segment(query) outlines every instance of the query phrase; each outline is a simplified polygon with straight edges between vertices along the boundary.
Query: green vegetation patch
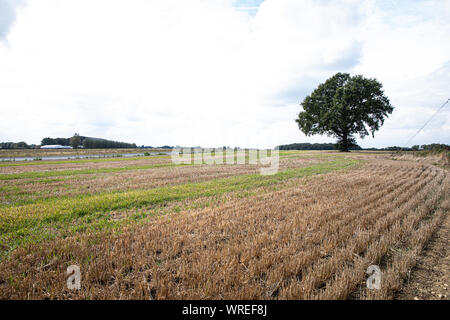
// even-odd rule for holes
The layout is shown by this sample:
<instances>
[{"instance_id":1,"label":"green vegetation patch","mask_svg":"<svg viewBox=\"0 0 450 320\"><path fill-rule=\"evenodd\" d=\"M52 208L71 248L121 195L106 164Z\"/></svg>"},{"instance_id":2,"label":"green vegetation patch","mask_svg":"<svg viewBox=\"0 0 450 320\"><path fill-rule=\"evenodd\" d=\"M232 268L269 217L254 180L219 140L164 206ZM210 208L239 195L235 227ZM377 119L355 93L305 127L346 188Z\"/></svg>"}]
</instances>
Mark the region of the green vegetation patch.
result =
<instances>
[{"instance_id":1,"label":"green vegetation patch","mask_svg":"<svg viewBox=\"0 0 450 320\"><path fill-rule=\"evenodd\" d=\"M132 166L112 168L85 169L77 170L61 170L47 171L27 172L8 174L0 174L0 180L30 179L35 178L42 178L59 176L68 176L84 174L88 174L109 173L127 171L147 169L169 167L182 166L187 164L180 164L166 163L164 164L154 164L148 165Z\"/></svg>"},{"instance_id":2,"label":"green vegetation patch","mask_svg":"<svg viewBox=\"0 0 450 320\"><path fill-rule=\"evenodd\" d=\"M18 246L32 242L37 242L57 236L67 236L75 232L101 229L105 227L117 225L117 221L111 218L110 212L163 204L168 202L207 197L217 196L229 192L240 192L244 195L254 188L276 186L289 179L306 177L352 167L360 163L360 160L350 159L340 159L317 164L304 168L289 169L273 175L264 176L259 174L252 174L172 186L166 186L152 189L79 196L63 199L52 199L39 201L28 205L0 208L0 258ZM136 214L133 219L138 220L140 216Z\"/></svg>"}]
</instances>

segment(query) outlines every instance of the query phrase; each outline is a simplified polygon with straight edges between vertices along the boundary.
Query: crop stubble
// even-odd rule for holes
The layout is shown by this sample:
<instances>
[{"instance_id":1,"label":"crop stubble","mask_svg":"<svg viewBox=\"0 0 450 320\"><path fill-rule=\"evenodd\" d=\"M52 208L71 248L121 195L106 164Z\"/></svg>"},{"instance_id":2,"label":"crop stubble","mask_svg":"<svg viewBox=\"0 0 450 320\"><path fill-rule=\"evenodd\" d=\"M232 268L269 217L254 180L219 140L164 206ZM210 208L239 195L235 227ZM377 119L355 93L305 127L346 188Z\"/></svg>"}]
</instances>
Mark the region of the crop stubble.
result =
<instances>
[{"instance_id":1,"label":"crop stubble","mask_svg":"<svg viewBox=\"0 0 450 320\"><path fill-rule=\"evenodd\" d=\"M301 178L288 181L281 189L271 190L256 195L219 203L215 206L184 211L164 217L156 217L143 225L130 226L118 234L92 233L19 248L7 260L0 264L0 297L4 298L149 299L388 299L400 286L406 273L414 264L423 246L441 222L449 207L449 178L446 171L428 164L376 159L357 169L318 176L303 183ZM82 273L82 290L73 292L65 288L65 269L72 264L80 265ZM365 288L366 270L371 263L382 267L382 290L369 290ZM199 170L192 168L183 168L179 170Z\"/></svg>"}]
</instances>

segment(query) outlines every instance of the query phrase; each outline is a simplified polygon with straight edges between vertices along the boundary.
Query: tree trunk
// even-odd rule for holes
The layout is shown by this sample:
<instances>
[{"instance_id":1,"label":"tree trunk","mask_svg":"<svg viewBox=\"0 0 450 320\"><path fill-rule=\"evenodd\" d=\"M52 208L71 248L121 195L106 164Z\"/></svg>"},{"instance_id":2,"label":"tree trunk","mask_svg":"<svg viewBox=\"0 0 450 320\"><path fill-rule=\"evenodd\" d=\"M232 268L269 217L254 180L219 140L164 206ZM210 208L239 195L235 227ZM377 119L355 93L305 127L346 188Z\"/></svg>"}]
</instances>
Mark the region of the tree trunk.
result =
<instances>
[{"instance_id":1,"label":"tree trunk","mask_svg":"<svg viewBox=\"0 0 450 320\"><path fill-rule=\"evenodd\" d=\"M344 131L338 142L339 150L342 152L349 152L350 143L348 133L347 131Z\"/></svg>"},{"instance_id":2,"label":"tree trunk","mask_svg":"<svg viewBox=\"0 0 450 320\"><path fill-rule=\"evenodd\" d=\"M349 152L348 137L349 136L345 133L343 137L342 150L344 152Z\"/></svg>"}]
</instances>

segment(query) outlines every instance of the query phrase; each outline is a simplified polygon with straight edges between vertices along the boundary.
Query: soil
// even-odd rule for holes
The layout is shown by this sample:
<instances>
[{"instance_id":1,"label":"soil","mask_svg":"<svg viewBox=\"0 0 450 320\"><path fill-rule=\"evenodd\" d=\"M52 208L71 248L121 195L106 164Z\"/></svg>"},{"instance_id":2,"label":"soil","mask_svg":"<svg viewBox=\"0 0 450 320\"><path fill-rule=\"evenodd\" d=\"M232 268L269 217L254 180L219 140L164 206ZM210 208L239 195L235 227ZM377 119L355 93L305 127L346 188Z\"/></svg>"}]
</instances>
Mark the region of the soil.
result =
<instances>
[{"instance_id":1,"label":"soil","mask_svg":"<svg viewBox=\"0 0 450 320\"><path fill-rule=\"evenodd\" d=\"M417 263L408 276L401 290L396 295L393 299L404 300L450 300L450 259L449 255L450 233L450 218L448 213L442 225L437 231L424 249L422 254Z\"/></svg>"}]
</instances>

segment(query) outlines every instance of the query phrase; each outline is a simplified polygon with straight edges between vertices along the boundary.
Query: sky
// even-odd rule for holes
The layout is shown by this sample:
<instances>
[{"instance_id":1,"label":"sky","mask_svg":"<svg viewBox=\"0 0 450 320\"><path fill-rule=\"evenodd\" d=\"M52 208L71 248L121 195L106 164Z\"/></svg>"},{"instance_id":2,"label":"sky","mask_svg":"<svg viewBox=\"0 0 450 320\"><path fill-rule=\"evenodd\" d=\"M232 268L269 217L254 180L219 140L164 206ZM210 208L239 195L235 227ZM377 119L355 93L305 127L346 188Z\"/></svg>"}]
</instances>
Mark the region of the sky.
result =
<instances>
[{"instance_id":1,"label":"sky","mask_svg":"<svg viewBox=\"0 0 450 320\"><path fill-rule=\"evenodd\" d=\"M295 120L301 110L300 102L321 83L339 71L379 80L395 109L375 136L356 140L363 147L403 146L450 96L450 0L367 0L100 0L0 0L0 141L24 141L37 144L45 137L70 137L76 132L82 135L155 146L169 145L215 147L230 146L269 148L282 144L302 142L335 142L334 138L320 135L307 137L298 129ZM443 143L450 144L450 102L409 144Z\"/></svg>"}]
</instances>

